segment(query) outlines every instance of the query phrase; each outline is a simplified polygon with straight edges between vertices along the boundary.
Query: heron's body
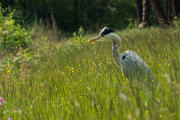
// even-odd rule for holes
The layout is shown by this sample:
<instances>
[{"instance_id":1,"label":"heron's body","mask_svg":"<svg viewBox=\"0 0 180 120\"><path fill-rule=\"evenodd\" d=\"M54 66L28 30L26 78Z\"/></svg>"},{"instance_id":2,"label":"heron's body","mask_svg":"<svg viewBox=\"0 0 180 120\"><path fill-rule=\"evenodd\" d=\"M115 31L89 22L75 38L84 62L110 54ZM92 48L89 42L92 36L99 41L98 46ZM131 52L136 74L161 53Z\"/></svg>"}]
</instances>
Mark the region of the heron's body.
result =
<instances>
[{"instance_id":1,"label":"heron's body","mask_svg":"<svg viewBox=\"0 0 180 120\"><path fill-rule=\"evenodd\" d=\"M127 78L132 80L135 79L139 81L144 81L151 80L155 79L154 76L149 68L145 62L134 52L129 50L127 51L122 54L121 54L118 52L113 50L112 52L114 60L115 60L117 64L121 66L121 69L124 74Z\"/></svg>"},{"instance_id":2,"label":"heron's body","mask_svg":"<svg viewBox=\"0 0 180 120\"><path fill-rule=\"evenodd\" d=\"M127 51L122 54L121 55L119 51L121 44L121 40L119 36L114 33L114 30L110 29L106 27L104 27L99 36L88 41L94 41L99 39L103 37L106 37L113 42L112 53L113 57L118 65L121 66L121 69L124 74L127 78L131 80L144 81L148 81L150 82L155 79L155 78L150 69L147 65L135 52L131 51Z\"/></svg>"}]
</instances>

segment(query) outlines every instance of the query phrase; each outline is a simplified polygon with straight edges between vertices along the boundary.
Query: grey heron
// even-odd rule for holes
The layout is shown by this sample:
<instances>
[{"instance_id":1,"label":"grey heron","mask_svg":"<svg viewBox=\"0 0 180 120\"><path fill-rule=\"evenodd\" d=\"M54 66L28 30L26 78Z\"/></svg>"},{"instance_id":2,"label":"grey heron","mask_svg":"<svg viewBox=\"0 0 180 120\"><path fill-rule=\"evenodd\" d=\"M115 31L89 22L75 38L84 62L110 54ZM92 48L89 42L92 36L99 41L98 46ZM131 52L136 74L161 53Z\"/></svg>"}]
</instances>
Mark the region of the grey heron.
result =
<instances>
[{"instance_id":1,"label":"grey heron","mask_svg":"<svg viewBox=\"0 0 180 120\"><path fill-rule=\"evenodd\" d=\"M104 38L108 38L103 41L109 40L113 42L112 51L112 55L118 65L121 66L121 70L127 78L134 81L135 79L138 82L142 81L140 82L146 81L146 83L152 83L152 80L153 82L155 78L149 67L147 65L141 58L141 57L136 54L135 52L128 50L126 51L122 54L121 55L119 51L121 44L121 39L118 35L113 32L115 32L114 30L107 27L104 27L101 31L99 35L100 36L98 36L87 41L87 42L96 41L102 41L101 39Z\"/></svg>"}]
</instances>

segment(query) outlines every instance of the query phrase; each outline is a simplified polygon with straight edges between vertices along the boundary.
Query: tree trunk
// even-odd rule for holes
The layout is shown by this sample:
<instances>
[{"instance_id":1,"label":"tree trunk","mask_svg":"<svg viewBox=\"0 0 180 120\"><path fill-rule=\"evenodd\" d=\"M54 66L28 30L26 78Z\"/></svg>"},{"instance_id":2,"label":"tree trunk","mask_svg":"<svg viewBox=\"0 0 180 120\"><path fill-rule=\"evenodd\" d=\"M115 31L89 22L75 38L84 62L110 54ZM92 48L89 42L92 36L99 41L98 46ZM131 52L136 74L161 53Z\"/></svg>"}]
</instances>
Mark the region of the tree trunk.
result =
<instances>
[{"instance_id":1,"label":"tree trunk","mask_svg":"<svg viewBox=\"0 0 180 120\"><path fill-rule=\"evenodd\" d=\"M167 17L168 22L170 19L170 4L171 0L164 0L164 13Z\"/></svg>"},{"instance_id":2,"label":"tree trunk","mask_svg":"<svg viewBox=\"0 0 180 120\"><path fill-rule=\"evenodd\" d=\"M78 21L78 0L73 0L73 9L74 21L74 25L77 25Z\"/></svg>"},{"instance_id":3,"label":"tree trunk","mask_svg":"<svg viewBox=\"0 0 180 120\"><path fill-rule=\"evenodd\" d=\"M143 27L149 27L151 24L150 19L149 21L150 11L150 1L148 0L144 0L143 3Z\"/></svg>"},{"instance_id":4,"label":"tree trunk","mask_svg":"<svg viewBox=\"0 0 180 120\"><path fill-rule=\"evenodd\" d=\"M79 15L78 22L82 24L80 25L83 25L84 21L83 17L84 19L84 14L86 10L86 5L84 0L80 0L79 3L79 9L80 9L78 13L79 14L78 17Z\"/></svg>"},{"instance_id":5,"label":"tree trunk","mask_svg":"<svg viewBox=\"0 0 180 120\"><path fill-rule=\"evenodd\" d=\"M135 0L136 8L137 12L138 22L140 25L142 22L142 0Z\"/></svg>"},{"instance_id":6,"label":"tree trunk","mask_svg":"<svg viewBox=\"0 0 180 120\"><path fill-rule=\"evenodd\" d=\"M174 19L176 19L180 17L180 1L178 0L172 0L172 4L173 14Z\"/></svg>"},{"instance_id":7,"label":"tree trunk","mask_svg":"<svg viewBox=\"0 0 180 120\"><path fill-rule=\"evenodd\" d=\"M87 19L90 20L91 19L91 15L90 2L91 1L87 0L86 3L87 8L86 13Z\"/></svg>"},{"instance_id":8,"label":"tree trunk","mask_svg":"<svg viewBox=\"0 0 180 120\"><path fill-rule=\"evenodd\" d=\"M168 27L170 23L167 21L167 18L163 11L163 10L160 4L159 0L150 0L153 10L154 11L159 23L163 26L167 26L168 24Z\"/></svg>"}]
</instances>

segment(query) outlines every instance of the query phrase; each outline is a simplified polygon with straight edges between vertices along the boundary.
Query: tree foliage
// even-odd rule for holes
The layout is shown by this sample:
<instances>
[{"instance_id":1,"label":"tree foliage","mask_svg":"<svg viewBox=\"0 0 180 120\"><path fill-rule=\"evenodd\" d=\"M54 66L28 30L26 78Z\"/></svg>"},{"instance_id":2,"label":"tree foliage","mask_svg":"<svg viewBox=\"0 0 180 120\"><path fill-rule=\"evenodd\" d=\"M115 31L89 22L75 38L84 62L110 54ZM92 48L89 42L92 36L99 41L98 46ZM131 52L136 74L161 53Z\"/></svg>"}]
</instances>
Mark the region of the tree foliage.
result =
<instances>
[{"instance_id":1,"label":"tree foliage","mask_svg":"<svg viewBox=\"0 0 180 120\"><path fill-rule=\"evenodd\" d=\"M50 22L52 21L51 15L53 14L54 18L55 18L56 22L60 28L66 31L72 31L76 30L81 26L86 29L95 29L99 26L106 26L121 29L127 27L130 22L127 19L132 18L134 22L136 18L136 14L135 5L133 1L134 0L2 0L1 2L4 8L8 7L9 6L13 9L17 9L17 13L19 13L14 17L16 18L18 23L23 24L28 24L34 22L37 17L37 20L43 19L41 20L46 20Z\"/></svg>"},{"instance_id":2,"label":"tree foliage","mask_svg":"<svg viewBox=\"0 0 180 120\"><path fill-rule=\"evenodd\" d=\"M48 21L48 22L52 23L53 20L54 19L56 21L58 27L63 30L67 32L73 32L79 28L81 26L86 30L92 29L95 30L99 27L106 26L111 27L116 29L120 29L128 27L129 24L135 24L137 20L141 23L142 22L142 18L143 17L139 17L141 20L138 20L136 15L138 13L138 9L136 12L136 3L139 1L140 4L142 4L143 0L1 0L1 1L3 8L5 8L9 7L12 9L16 9L16 13L15 14L14 19L16 19L16 23L18 23L22 25L26 25L30 24L36 20L38 21L41 19L46 22ZM148 22L149 24L152 23L152 25L158 24L158 22L155 13L152 8L153 7L148 5L150 9L148 11L145 9L147 14L148 13L151 15L148 15L149 21L145 19L144 21ZM178 17L179 12L179 5L180 7L178 0L173 0L172 4L173 10L173 14L168 15L171 19L174 17ZM160 4L160 5L164 10L164 0L158 0ZM142 5L140 5L141 9L140 13L142 14ZM146 0L146 3L149 3L149 0ZM52 16L53 15L53 19L52 19L51 15ZM128 20L131 19L131 21Z\"/></svg>"}]
</instances>

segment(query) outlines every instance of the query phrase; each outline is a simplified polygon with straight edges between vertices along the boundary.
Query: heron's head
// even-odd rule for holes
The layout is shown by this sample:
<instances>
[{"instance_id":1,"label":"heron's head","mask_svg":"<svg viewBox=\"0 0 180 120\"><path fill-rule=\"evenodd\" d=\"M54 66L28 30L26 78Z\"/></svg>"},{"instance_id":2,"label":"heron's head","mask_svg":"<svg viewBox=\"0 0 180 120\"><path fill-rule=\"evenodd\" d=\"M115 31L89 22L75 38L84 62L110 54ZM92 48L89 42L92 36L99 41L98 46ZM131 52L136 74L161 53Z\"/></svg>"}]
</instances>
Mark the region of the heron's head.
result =
<instances>
[{"instance_id":1,"label":"heron's head","mask_svg":"<svg viewBox=\"0 0 180 120\"><path fill-rule=\"evenodd\" d=\"M114 33L115 31L114 30L107 27L104 27L101 31L99 35L100 36L98 36L87 41L87 42L96 41L103 41L114 40L116 36L117 37L118 36ZM109 38L107 39L101 39L103 38Z\"/></svg>"}]
</instances>

